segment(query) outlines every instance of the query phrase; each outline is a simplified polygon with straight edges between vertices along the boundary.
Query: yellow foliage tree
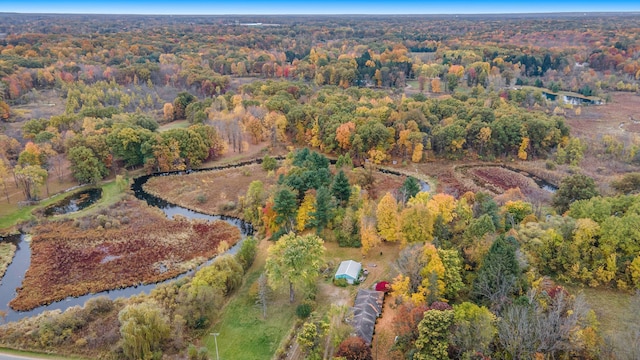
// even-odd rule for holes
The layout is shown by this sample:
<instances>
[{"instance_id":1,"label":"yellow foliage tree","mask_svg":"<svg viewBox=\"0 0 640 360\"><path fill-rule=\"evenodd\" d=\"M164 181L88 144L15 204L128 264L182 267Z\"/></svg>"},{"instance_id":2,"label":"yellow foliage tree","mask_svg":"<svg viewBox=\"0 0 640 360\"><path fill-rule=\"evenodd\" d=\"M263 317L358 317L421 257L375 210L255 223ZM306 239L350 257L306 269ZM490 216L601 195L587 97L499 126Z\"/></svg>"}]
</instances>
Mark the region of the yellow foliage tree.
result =
<instances>
[{"instance_id":1,"label":"yellow foliage tree","mask_svg":"<svg viewBox=\"0 0 640 360\"><path fill-rule=\"evenodd\" d=\"M380 243L380 238L377 233L374 226L365 222L361 222L360 230L361 242L361 253L364 255L368 254L369 251Z\"/></svg>"},{"instance_id":2,"label":"yellow foliage tree","mask_svg":"<svg viewBox=\"0 0 640 360\"><path fill-rule=\"evenodd\" d=\"M396 241L400 238L399 235L400 230L399 226L398 209L398 205L394 197L388 191L380 201L377 207L376 215L377 219L377 228L379 233L382 238L388 241Z\"/></svg>"},{"instance_id":3,"label":"yellow foliage tree","mask_svg":"<svg viewBox=\"0 0 640 360\"><path fill-rule=\"evenodd\" d=\"M423 204L421 205L427 206L428 203L430 198L430 193L421 191L413 197L414 198L409 199L408 205L410 206L414 206L418 204Z\"/></svg>"},{"instance_id":4,"label":"yellow foliage tree","mask_svg":"<svg viewBox=\"0 0 640 360\"><path fill-rule=\"evenodd\" d=\"M315 211L315 206L316 197L312 192L308 192L305 196L303 201L300 206L298 210L296 221L296 230L300 232L304 230L312 217L311 213Z\"/></svg>"},{"instance_id":5,"label":"yellow foliage tree","mask_svg":"<svg viewBox=\"0 0 640 360\"><path fill-rule=\"evenodd\" d=\"M454 211L456 207L456 201L454 197L450 195L446 194L439 193L431 197L428 202L427 207L430 213L436 217L441 215L445 223L449 223L453 220L455 215Z\"/></svg>"},{"instance_id":6,"label":"yellow foliage tree","mask_svg":"<svg viewBox=\"0 0 640 360\"><path fill-rule=\"evenodd\" d=\"M174 117L174 108L172 104L170 103L165 103L163 107L163 113L165 121L173 121Z\"/></svg>"},{"instance_id":7,"label":"yellow foliage tree","mask_svg":"<svg viewBox=\"0 0 640 360\"><path fill-rule=\"evenodd\" d=\"M422 143L418 143L414 148L412 156L412 162L417 163L418 163L422 160L423 154L423 145Z\"/></svg>"},{"instance_id":8,"label":"yellow foliage tree","mask_svg":"<svg viewBox=\"0 0 640 360\"><path fill-rule=\"evenodd\" d=\"M401 223L402 242L409 243L430 242L433 238L433 218L424 204L418 203L404 209L401 213L400 219Z\"/></svg>"},{"instance_id":9,"label":"yellow foliage tree","mask_svg":"<svg viewBox=\"0 0 640 360\"><path fill-rule=\"evenodd\" d=\"M371 149L368 153L371 161L375 164L379 165L387 159L387 155L384 151L376 149Z\"/></svg>"},{"instance_id":10,"label":"yellow foliage tree","mask_svg":"<svg viewBox=\"0 0 640 360\"><path fill-rule=\"evenodd\" d=\"M629 267L629 271L632 281L633 285L635 289L640 289L640 255L636 256L634 260L630 263Z\"/></svg>"},{"instance_id":11,"label":"yellow foliage tree","mask_svg":"<svg viewBox=\"0 0 640 360\"><path fill-rule=\"evenodd\" d=\"M391 290L390 295L399 299L403 302L409 300L411 295L410 292L410 277L399 274L393 281L391 285Z\"/></svg>"},{"instance_id":12,"label":"yellow foliage tree","mask_svg":"<svg viewBox=\"0 0 640 360\"><path fill-rule=\"evenodd\" d=\"M431 80L431 89L433 93L440 93L442 92L441 83L440 79L436 78Z\"/></svg>"},{"instance_id":13,"label":"yellow foliage tree","mask_svg":"<svg viewBox=\"0 0 640 360\"><path fill-rule=\"evenodd\" d=\"M423 249L422 259L424 263L426 263L425 267L421 270L421 276L423 277L422 286L424 287L425 295L434 300L442 300L442 297L445 291L445 284L444 280L445 272L445 267L434 245L430 243L426 243Z\"/></svg>"},{"instance_id":14,"label":"yellow foliage tree","mask_svg":"<svg viewBox=\"0 0 640 360\"><path fill-rule=\"evenodd\" d=\"M518 152L518 158L521 160L526 160L528 155L526 151L529 145L529 143L530 139L527 137L523 137Z\"/></svg>"}]
</instances>

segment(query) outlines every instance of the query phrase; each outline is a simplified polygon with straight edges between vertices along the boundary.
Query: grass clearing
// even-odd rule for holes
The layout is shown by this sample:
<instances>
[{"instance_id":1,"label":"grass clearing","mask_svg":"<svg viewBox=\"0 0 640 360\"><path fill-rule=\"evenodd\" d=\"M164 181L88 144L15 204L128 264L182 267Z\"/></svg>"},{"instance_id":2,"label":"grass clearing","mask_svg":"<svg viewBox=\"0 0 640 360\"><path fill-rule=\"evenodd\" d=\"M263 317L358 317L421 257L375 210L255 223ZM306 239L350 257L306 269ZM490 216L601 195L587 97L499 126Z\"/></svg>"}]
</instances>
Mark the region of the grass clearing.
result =
<instances>
[{"instance_id":1,"label":"grass clearing","mask_svg":"<svg viewBox=\"0 0 640 360\"><path fill-rule=\"evenodd\" d=\"M182 128L188 128L191 124L187 121L189 120L178 120L165 124L161 125L158 130L160 132L169 131L167 130Z\"/></svg>"},{"instance_id":2,"label":"grass clearing","mask_svg":"<svg viewBox=\"0 0 640 360\"><path fill-rule=\"evenodd\" d=\"M571 293L584 293L585 298L590 307L594 310L600 323L600 329L602 334L605 339L610 339L611 343L617 351L624 352L628 345L625 341L626 337L633 325L640 323L640 314L631 310L631 302L633 295L615 290L611 289L593 288L583 288L571 286L566 286Z\"/></svg>"},{"instance_id":3,"label":"grass clearing","mask_svg":"<svg viewBox=\"0 0 640 360\"><path fill-rule=\"evenodd\" d=\"M272 359L282 340L289 331L294 323L296 317L295 308L301 297L298 293L296 304L289 304L287 291L273 291L267 307L267 318L263 319L262 312L249 296L249 290L264 270L267 251L269 243L263 239L259 246L259 252L253 265L248 273L242 286L221 312L219 321L210 329L209 333L219 333L217 340L218 348L221 359L249 359L253 360ZM208 335L203 338L203 342L213 359L216 351L215 340L212 335Z\"/></svg>"}]
</instances>

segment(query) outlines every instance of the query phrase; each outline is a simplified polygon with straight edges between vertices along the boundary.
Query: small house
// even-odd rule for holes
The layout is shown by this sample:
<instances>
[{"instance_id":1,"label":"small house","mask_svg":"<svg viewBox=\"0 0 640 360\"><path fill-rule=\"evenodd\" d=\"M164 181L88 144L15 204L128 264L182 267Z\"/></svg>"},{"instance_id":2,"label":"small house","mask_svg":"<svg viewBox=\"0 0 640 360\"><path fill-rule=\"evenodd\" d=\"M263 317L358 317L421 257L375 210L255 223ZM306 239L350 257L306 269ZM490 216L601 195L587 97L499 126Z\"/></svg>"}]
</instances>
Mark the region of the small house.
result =
<instances>
[{"instance_id":1,"label":"small house","mask_svg":"<svg viewBox=\"0 0 640 360\"><path fill-rule=\"evenodd\" d=\"M341 263L335 275L335 279L345 279L350 284L352 284L359 279L359 275L362 267L360 263L352 260L346 260Z\"/></svg>"},{"instance_id":2,"label":"small house","mask_svg":"<svg viewBox=\"0 0 640 360\"><path fill-rule=\"evenodd\" d=\"M383 304L385 293L379 291L360 289L357 294L355 301L354 306L351 310L352 317L350 323L354 329L354 335L360 337L367 343L371 345L377 319L381 316L383 308Z\"/></svg>"}]
</instances>

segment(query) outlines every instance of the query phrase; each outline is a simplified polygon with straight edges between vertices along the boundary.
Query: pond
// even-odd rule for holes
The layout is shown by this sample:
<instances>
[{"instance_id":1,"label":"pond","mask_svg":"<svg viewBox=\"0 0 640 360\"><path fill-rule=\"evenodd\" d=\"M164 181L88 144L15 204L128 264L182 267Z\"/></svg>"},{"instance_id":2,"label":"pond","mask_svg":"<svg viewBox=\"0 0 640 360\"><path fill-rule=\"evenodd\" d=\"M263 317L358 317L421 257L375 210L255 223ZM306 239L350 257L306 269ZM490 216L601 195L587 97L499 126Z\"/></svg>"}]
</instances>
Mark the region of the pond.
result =
<instances>
[{"instance_id":1,"label":"pond","mask_svg":"<svg viewBox=\"0 0 640 360\"><path fill-rule=\"evenodd\" d=\"M79 211L91 205L101 198L102 194L102 188L92 188L90 189L84 190L63 199L46 207L43 212L44 216L62 215Z\"/></svg>"},{"instance_id":2,"label":"pond","mask_svg":"<svg viewBox=\"0 0 640 360\"><path fill-rule=\"evenodd\" d=\"M13 261L8 267L0 285L0 311L6 312L5 321L10 322L37 315L45 311L56 310L63 311L73 306L82 306L89 299L100 296L106 296L111 299L122 297L128 297L142 293L148 293L160 284L166 283L191 274L196 270L191 270L175 278L169 279L158 283L134 286L75 297L71 297L29 311L19 312L11 309L8 304L16 295L15 289L20 287L25 274L30 265L31 250L28 235L23 234L0 239L0 241L10 241L17 245L17 249ZM155 174L140 177L135 179L132 188L136 197L145 201L150 205L160 208L170 218L179 215L189 219L202 219L210 221L220 220L225 221L239 228L243 239L247 236L252 235L254 230L250 224L239 219L230 217L209 215L197 212L181 207L149 194L144 191L143 186L151 176L162 176L167 174ZM228 250L227 254L234 254L239 250L242 240ZM214 260L210 259L206 264Z\"/></svg>"}]
</instances>

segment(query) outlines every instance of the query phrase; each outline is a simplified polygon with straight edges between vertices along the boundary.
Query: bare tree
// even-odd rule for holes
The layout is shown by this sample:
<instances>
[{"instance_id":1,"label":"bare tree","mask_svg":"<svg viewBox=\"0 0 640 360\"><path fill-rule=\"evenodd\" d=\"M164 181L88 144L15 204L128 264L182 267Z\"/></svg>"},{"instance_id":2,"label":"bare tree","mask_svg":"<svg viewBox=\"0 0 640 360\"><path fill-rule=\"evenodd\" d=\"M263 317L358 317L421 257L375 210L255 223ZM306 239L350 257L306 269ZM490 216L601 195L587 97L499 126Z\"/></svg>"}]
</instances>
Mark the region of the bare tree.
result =
<instances>
[{"instance_id":1,"label":"bare tree","mask_svg":"<svg viewBox=\"0 0 640 360\"><path fill-rule=\"evenodd\" d=\"M411 244L413 245L406 246L400 253L398 258L395 263L395 267L399 273L409 277L410 281L410 292L412 293L416 292L421 285L423 280L423 278L420 272L426 265L422 259L422 244Z\"/></svg>"},{"instance_id":2,"label":"bare tree","mask_svg":"<svg viewBox=\"0 0 640 360\"><path fill-rule=\"evenodd\" d=\"M267 315L267 304L270 290L268 284L266 273L262 273L257 281L258 287L258 295L256 300L256 304L260 306L263 314L263 318L266 319Z\"/></svg>"},{"instance_id":3,"label":"bare tree","mask_svg":"<svg viewBox=\"0 0 640 360\"><path fill-rule=\"evenodd\" d=\"M572 341L583 328L590 325L586 320L590 310L582 294L572 297L564 291L558 291L552 296L543 295L532 291L528 295L529 304L513 304L505 309L498 324L498 335L500 343L513 359L532 358L534 353L544 354L553 360L565 354L582 351L583 343ZM540 301L540 296L544 296L544 307Z\"/></svg>"}]
</instances>

